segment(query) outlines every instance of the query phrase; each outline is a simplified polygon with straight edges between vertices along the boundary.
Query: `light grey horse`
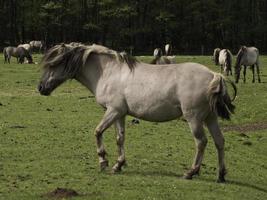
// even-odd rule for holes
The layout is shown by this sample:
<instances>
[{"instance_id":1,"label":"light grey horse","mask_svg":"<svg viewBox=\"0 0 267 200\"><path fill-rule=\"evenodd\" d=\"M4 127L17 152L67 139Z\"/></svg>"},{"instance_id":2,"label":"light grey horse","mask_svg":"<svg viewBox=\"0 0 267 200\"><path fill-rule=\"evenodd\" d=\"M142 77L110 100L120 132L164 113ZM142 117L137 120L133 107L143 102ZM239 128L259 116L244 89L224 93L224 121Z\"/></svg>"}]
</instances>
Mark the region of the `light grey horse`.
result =
<instances>
[{"instance_id":1,"label":"light grey horse","mask_svg":"<svg viewBox=\"0 0 267 200\"><path fill-rule=\"evenodd\" d=\"M31 52L31 45L29 44L20 44L16 47L22 47L28 51Z\"/></svg>"},{"instance_id":2,"label":"light grey horse","mask_svg":"<svg viewBox=\"0 0 267 200\"><path fill-rule=\"evenodd\" d=\"M239 51L237 55L235 69L236 83L238 83L240 76L241 67L242 65L244 66L244 70L243 73L244 77L243 81L245 84L246 80L246 70L247 66L251 66L251 68L253 76L252 82L254 83L255 81L255 65L256 67L258 77L258 81L260 84L261 80L260 78L259 59L259 50L255 47L250 47L242 46Z\"/></svg>"},{"instance_id":3,"label":"light grey horse","mask_svg":"<svg viewBox=\"0 0 267 200\"><path fill-rule=\"evenodd\" d=\"M89 46L71 47L63 45L57 45L50 49L44 56L42 61L43 69L43 73L38 88L39 92L43 95L50 95L52 91L68 79L75 79L89 89L95 96L96 102L105 108L105 113L101 121L95 129L95 133L100 166L103 171L108 165L108 161L106 157L106 152L102 140L104 131L114 124L117 132L118 158L116 163L112 168L114 172L120 171L125 162L124 140L125 134L125 118L127 114L147 121L156 122L163 122L177 119L183 115L188 122L196 142L196 156L192 166L192 169L185 173L184 178L190 179L199 172L201 165L205 148L207 143L207 139L204 132L204 124L207 126L212 136L218 151L219 171L218 182L224 182L226 172L224 158L224 138L219 127L217 115L225 119L230 119L230 113L234 111L234 107L228 94L224 77L222 75L213 72L206 67L196 63L188 63L156 66L137 61L132 57L124 53L120 53L102 46L96 45Z\"/></svg>"},{"instance_id":4,"label":"light grey horse","mask_svg":"<svg viewBox=\"0 0 267 200\"><path fill-rule=\"evenodd\" d=\"M45 46L43 42L41 41L30 41L30 43L29 44L33 52L33 50L38 50L40 54L43 50L44 50Z\"/></svg>"},{"instance_id":5,"label":"light grey horse","mask_svg":"<svg viewBox=\"0 0 267 200\"><path fill-rule=\"evenodd\" d=\"M215 49L214 50L213 57L216 65L219 65L221 68L221 73L223 73L228 76L230 71L230 75L232 75L232 54L229 49L223 49L217 48Z\"/></svg>"},{"instance_id":6,"label":"light grey horse","mask_svg":"<svg viewBox=\"0 0 267 200\"><path fill-rule=\"evenodd\" d=\"M175 56L163 56L162 51L160 48L156 48L153 53L154 57L154 59L149 63L152 64L159 65L168 64L172 64L176 63L175 60Z\"/></svg>"},{"instance_id":7,"label":"light grey horse","mask_svg":"<svg viewBox=\"0 0 267 200\"><path fill-rule=\"evenodd\" d=\"M24 62L24 58L26 57L28 61L28 63L33 63L32 56L30 54L25 48L21 47L13 47L9 46L9 47L4 48L3 52L5 61L3 62L6 63L6 62L10 63L11 56L12 56L17 58L17 62L22 64Z\"/></svg>"}]
</instances>

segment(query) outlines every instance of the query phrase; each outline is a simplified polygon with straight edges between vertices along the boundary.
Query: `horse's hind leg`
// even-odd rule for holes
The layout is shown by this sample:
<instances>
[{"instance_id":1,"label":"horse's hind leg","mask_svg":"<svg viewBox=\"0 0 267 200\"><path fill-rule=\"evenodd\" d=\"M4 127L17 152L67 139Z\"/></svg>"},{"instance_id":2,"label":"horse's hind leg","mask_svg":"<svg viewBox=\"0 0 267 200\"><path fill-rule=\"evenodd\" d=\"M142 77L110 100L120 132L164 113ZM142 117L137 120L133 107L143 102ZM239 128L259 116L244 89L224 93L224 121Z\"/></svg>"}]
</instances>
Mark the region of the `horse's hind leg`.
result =
<instances>
[{"instance_id":1,"label":"horse's hind leg","mask_svg":"<svg viewBox=\"0 0 267 200\"><path fill-rule=\"evenodd\" d=\"M247 66L244 66L243 75L243 81L245 84L246 80L246 70Z\"/></svg>"},{"instance_id":2,"label":"horse's hind leg","mask_svg":"<svg viewBox=\"0 0 267 200\"><path fill-rule=\"evenodd\" d=\"M216 148L218 153L219 169L218 183L219 182L225 182L225 178L226 171L224 159L224 139L223 134L222 134L218 124L217 118L215 115L211 115L206 121L206 124L208 129L212 136L215 143Z\"/></svg>"},{"instance_id":3,"label":"horse's hind leg","mask_svg":"<svg viewBox=\"0 0 267 200\"><path fill-rule=\"evenodd\" d=\"M189 121L189 125L194 136L196 147L196 152L194 161L192 165L192 168L184 174L184 178L187 179L192 179L193 176L197 174L199 174L199 172L203 158L204 154L204 151L207 144L207 139L205 135L202 122L196 119L194 120Z\"/></svg>"},{"instance_id":4,"label":"horse's hind leg","mask_svg":"<svg viewBox=\"0 0 267 200\"><path fill-rule=\"evenodd\" d=\"M117 138L118 154L119 154L118 159L116 163L112 168L113 172L117 172L121 171L122 166L125 164L125 153L124 149L125 131L125 117L123 117L115 121L115 127L117 134Z\"/></svg>"},{"instance_id":5,"label":"horse's hind leg","mask_svg":"<svg viewBox=\"0 0 267 200\"><path fill-rule=\"evenodd\" d=\"M260 64L256 63L256 68L258 77L258 81L260 84L261 81L260 76L260 72L259 65Z\"/></svg>"},{"instance_id":6,"label":"horse's hind leg","mask_svg":"<svg viewBox=\"0 0 267 200\"><path fill-rule=\"evenodd\" d=\"M103 132L108 128L120 117L120 113L117 111L111 108L108 108L104 116L101 121L97 127L95 131L96 140L97 148L97 153L99 157L99 161L101 170L104 170L108 165L108 160L105 158L106 154L102 140L103 138Z\"/></svg>"}]
</instances>

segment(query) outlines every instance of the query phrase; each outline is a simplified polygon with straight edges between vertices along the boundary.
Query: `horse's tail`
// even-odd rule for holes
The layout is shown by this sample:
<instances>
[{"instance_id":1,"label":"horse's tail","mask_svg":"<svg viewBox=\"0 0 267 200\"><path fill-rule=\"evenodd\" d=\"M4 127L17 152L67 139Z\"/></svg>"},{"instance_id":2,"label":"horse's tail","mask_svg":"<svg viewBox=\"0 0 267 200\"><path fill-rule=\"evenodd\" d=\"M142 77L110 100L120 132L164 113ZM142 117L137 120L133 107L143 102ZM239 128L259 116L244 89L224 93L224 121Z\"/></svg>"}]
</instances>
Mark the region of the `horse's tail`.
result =
<instances>
[{"instance_id":1,"label":"horse's tail","mask_svg":"<svg viewBox=\"0 0 267 200\"><path fill-rule=\"evenodd\" d=\"M232 63L232 58L231 54L229 50L226 50L226 63L228 68L231 69L232 65L231 67Z\"/></svg>"},{"instance_id":2,"label":"horse's tail","mask_svg":"<svg viewBox=\"0 0 267 200\"><path fill-rule=\"evenodd\" d=\"M4 62L6 63L8 57L7 52L5 47L3 50L3 53L5 61Z\"/></svg>"},{"instance_id":3,"label":"horse's tail","mask_svg":"<svg viewBox=\"0 0 267 200\"><path fill-rule=\"evenodd\" d=\"M225 119L229 120L230 118L231 112L233 115L235 107L232 103L233 102L235 98L237 93L237 89L235 85L232 81L228 80L232 86L234 90L234 96L232 100L231 99L228 93L225 79L221 74L215 73L214 72L214 77L212 81L210 82L208 90L208 97L211 110L214 112L223 119Z\"/></svg>"}]
</instances>

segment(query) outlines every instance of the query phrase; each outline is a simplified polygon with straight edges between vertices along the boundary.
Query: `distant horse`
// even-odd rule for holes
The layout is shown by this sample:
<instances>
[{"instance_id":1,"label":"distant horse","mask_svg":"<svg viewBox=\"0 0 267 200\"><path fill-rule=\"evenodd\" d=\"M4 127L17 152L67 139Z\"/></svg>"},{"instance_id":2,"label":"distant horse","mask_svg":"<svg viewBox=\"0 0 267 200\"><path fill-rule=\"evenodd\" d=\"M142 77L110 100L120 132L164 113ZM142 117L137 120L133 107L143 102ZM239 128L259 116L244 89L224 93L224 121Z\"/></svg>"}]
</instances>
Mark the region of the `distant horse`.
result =
<instances>
[{"instance_id":1,"label":"distant horse","mask_svg":"<svg viewBox=\"0 0 267 200\"><path fill-rule=\"evenodd\" d=\"M162 50L160 48L156 48L154 51L153 56L154 54L154 59L149 63L152 64L158 65L165 64L172 64L176 63L175 60L175 56L163 56L162 54Z\"/></svg>"},{"instance_id":2,"label":"distant horse","mask_svg":"<svg viewBox=\"0 0 267 200\"><path fill-rule=\"evenodd\" d=\"M196 156L191 169L185 174L184 178L190 179L199 172L203 157L204 150L207 143L207 139L204 133L204 124L208 127L217 148L219 164L219 171L218 182L224 182L226 173L224 161L224 138L219 127L218 116L224 119L230 119L230 113L234 111L234 107L228 94L225 80L223 76L212 71L203 65L195 63L186 63L170 65L160 65L156 66L140 62L125 53L120 53L102 46L96 45L89 46L71 47L63 45L56 45L47 52L42 59L43 73L38 88L41 95L50 95L52 91L68 79L75 79L89 89L96 96L96 102L105 108L105 114L95 130L100 168L103 170L108 166L108 161L106 157L106 152L102 141L104 131L114 123L117 133L117 141L119 157L116 163L113 167L113 172L119 172L126 161L124 147L125 129L125 118L127 114L144 120L155 122L163 122L173 120L183 115L188 122L195 139L197 149Z\"/></svg>"},{"instance_id":3,"label":"distant horse","mask_svg":"<svg viewBox=\"0 0 267 200\"><path fill-rule=\"evenodd\" d=\"M220 65L221 69L221 73L223 73L223 72L228 76L230 71L230 75L232 75L232 55L229 49L221 49L218 48L214 49L214 55L213 53L214 60L216 65Z\"/></svg>"},{"instance_id":4,"label":"distant horse","mask_svg":"<svg viewBox=\"0 0 267 200\"><path fill-rule=\"evenodd\" d=\"M29 52L31 52L31 45L29 44L21 44L16 47L22 47L28 51Z\"/></svg>"},{"instance_id":5,"label":"distant horse","mask_svg":"<svg viewBox=\"0 0 267 200\"><path fill-rule=\"evenodd\" d=\"M167 56L171 55L172 48L170 44L166 44L165 47L165 55Z\"/></svg>"},{"instance_id":6,"label":"distant horse","mask_svg":"<svg viewBox=\"0 0 267 200\"><path fill-rule=\"evenodd\" d=\"M240 76L241 67L242 65L244 66L244 70L243 73L244 77L243 81L245 84L246 80L246 70L247 66L251 66L251 68L253 76L252 82L254 83L255 81L255 65L256 67L258 77L258 81L260 84L261 80L260 78L259 61L259 50L255 47L250 47L242 46L239 51L237 55L236 63L235 68L236 83L238 83Z\"/></svg>"},{"instance_id":7,"label":"distant horse","mask_svg":"<svg viewBox=\"0 0 267 200\"><path fill-rule=\"evenodd\" d=\"M15 57L17 58L17 62L22 64L24 62L24 58L26 57L28 61L28 63L33 63L32 56L30 54L25 48L21 47L9 47L11 46L4 48L3 52L5 61L3 62L6 63L10 63L11 56Z\"/></svg>"},{"instance_id":8,"label":"distant horse","mask_svg":"<svg viewBox=\"0 0 267 200\"><path fill-rule=\"evenodd\" d=\"M43 50L44 52L45 47L44 42L40 41L30 41L30 43L29 43L32 50L38 50L40 54Z\"/></svg>"}]
</instances>

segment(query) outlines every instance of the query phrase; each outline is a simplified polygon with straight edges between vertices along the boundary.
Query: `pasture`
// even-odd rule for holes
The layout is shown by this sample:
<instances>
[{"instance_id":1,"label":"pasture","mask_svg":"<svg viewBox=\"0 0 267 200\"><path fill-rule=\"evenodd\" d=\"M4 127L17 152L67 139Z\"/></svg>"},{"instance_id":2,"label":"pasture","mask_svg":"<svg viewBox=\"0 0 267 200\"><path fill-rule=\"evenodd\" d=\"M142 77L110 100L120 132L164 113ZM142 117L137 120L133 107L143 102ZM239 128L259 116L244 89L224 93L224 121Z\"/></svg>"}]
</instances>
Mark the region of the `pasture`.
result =
<instances>
[{"instance_id":1,"label":"pasture","mask_svg":"<svg viewBox=\"0 0 267 200\"><path fill-rule=\"evenodd\" d=\"M219 184L215 182L217 177L217 154L211 136L207 133L209 142L205 154L200 176L192 180L185 180L180 178L191 165L195 149L194 141L187 123L181 120L176 120L165 123L153 123L142 121L138 124L131 124L132 117L127 117L126 130L126 140L125 144L127 165L120 174L111 174L109 170L105 172L99 172L98 160L95 141L94 130L104 112L103 108L97 105L94 98L87 89L75 81L69 81L59 88L49 97L41 96L36 89L40 76L40 70L39 65L17 64L13 57L10 64L4 64L2 53L0 59L0 199L49 199L45 194L59 188L70 188L76 190L80 195L72 199L238 199L267 199L267 56L260 56L262 83L252 83L251 70L247 71L247 81L244 85L242 80L237 84L238 94L235 104L236 112L231 121L220 121L226 142L225 147L227 174L225 184ZM109 128L103 136L111 167L117 157L114 128ZM205 65L218 72L220 68L215 66L210 56L177 56L177 62L197 62ZM139 60L150 61L153 57L139 57ZM39 62L40 55L33 55L33 60Z\"/></svg>"}]
</instances>

